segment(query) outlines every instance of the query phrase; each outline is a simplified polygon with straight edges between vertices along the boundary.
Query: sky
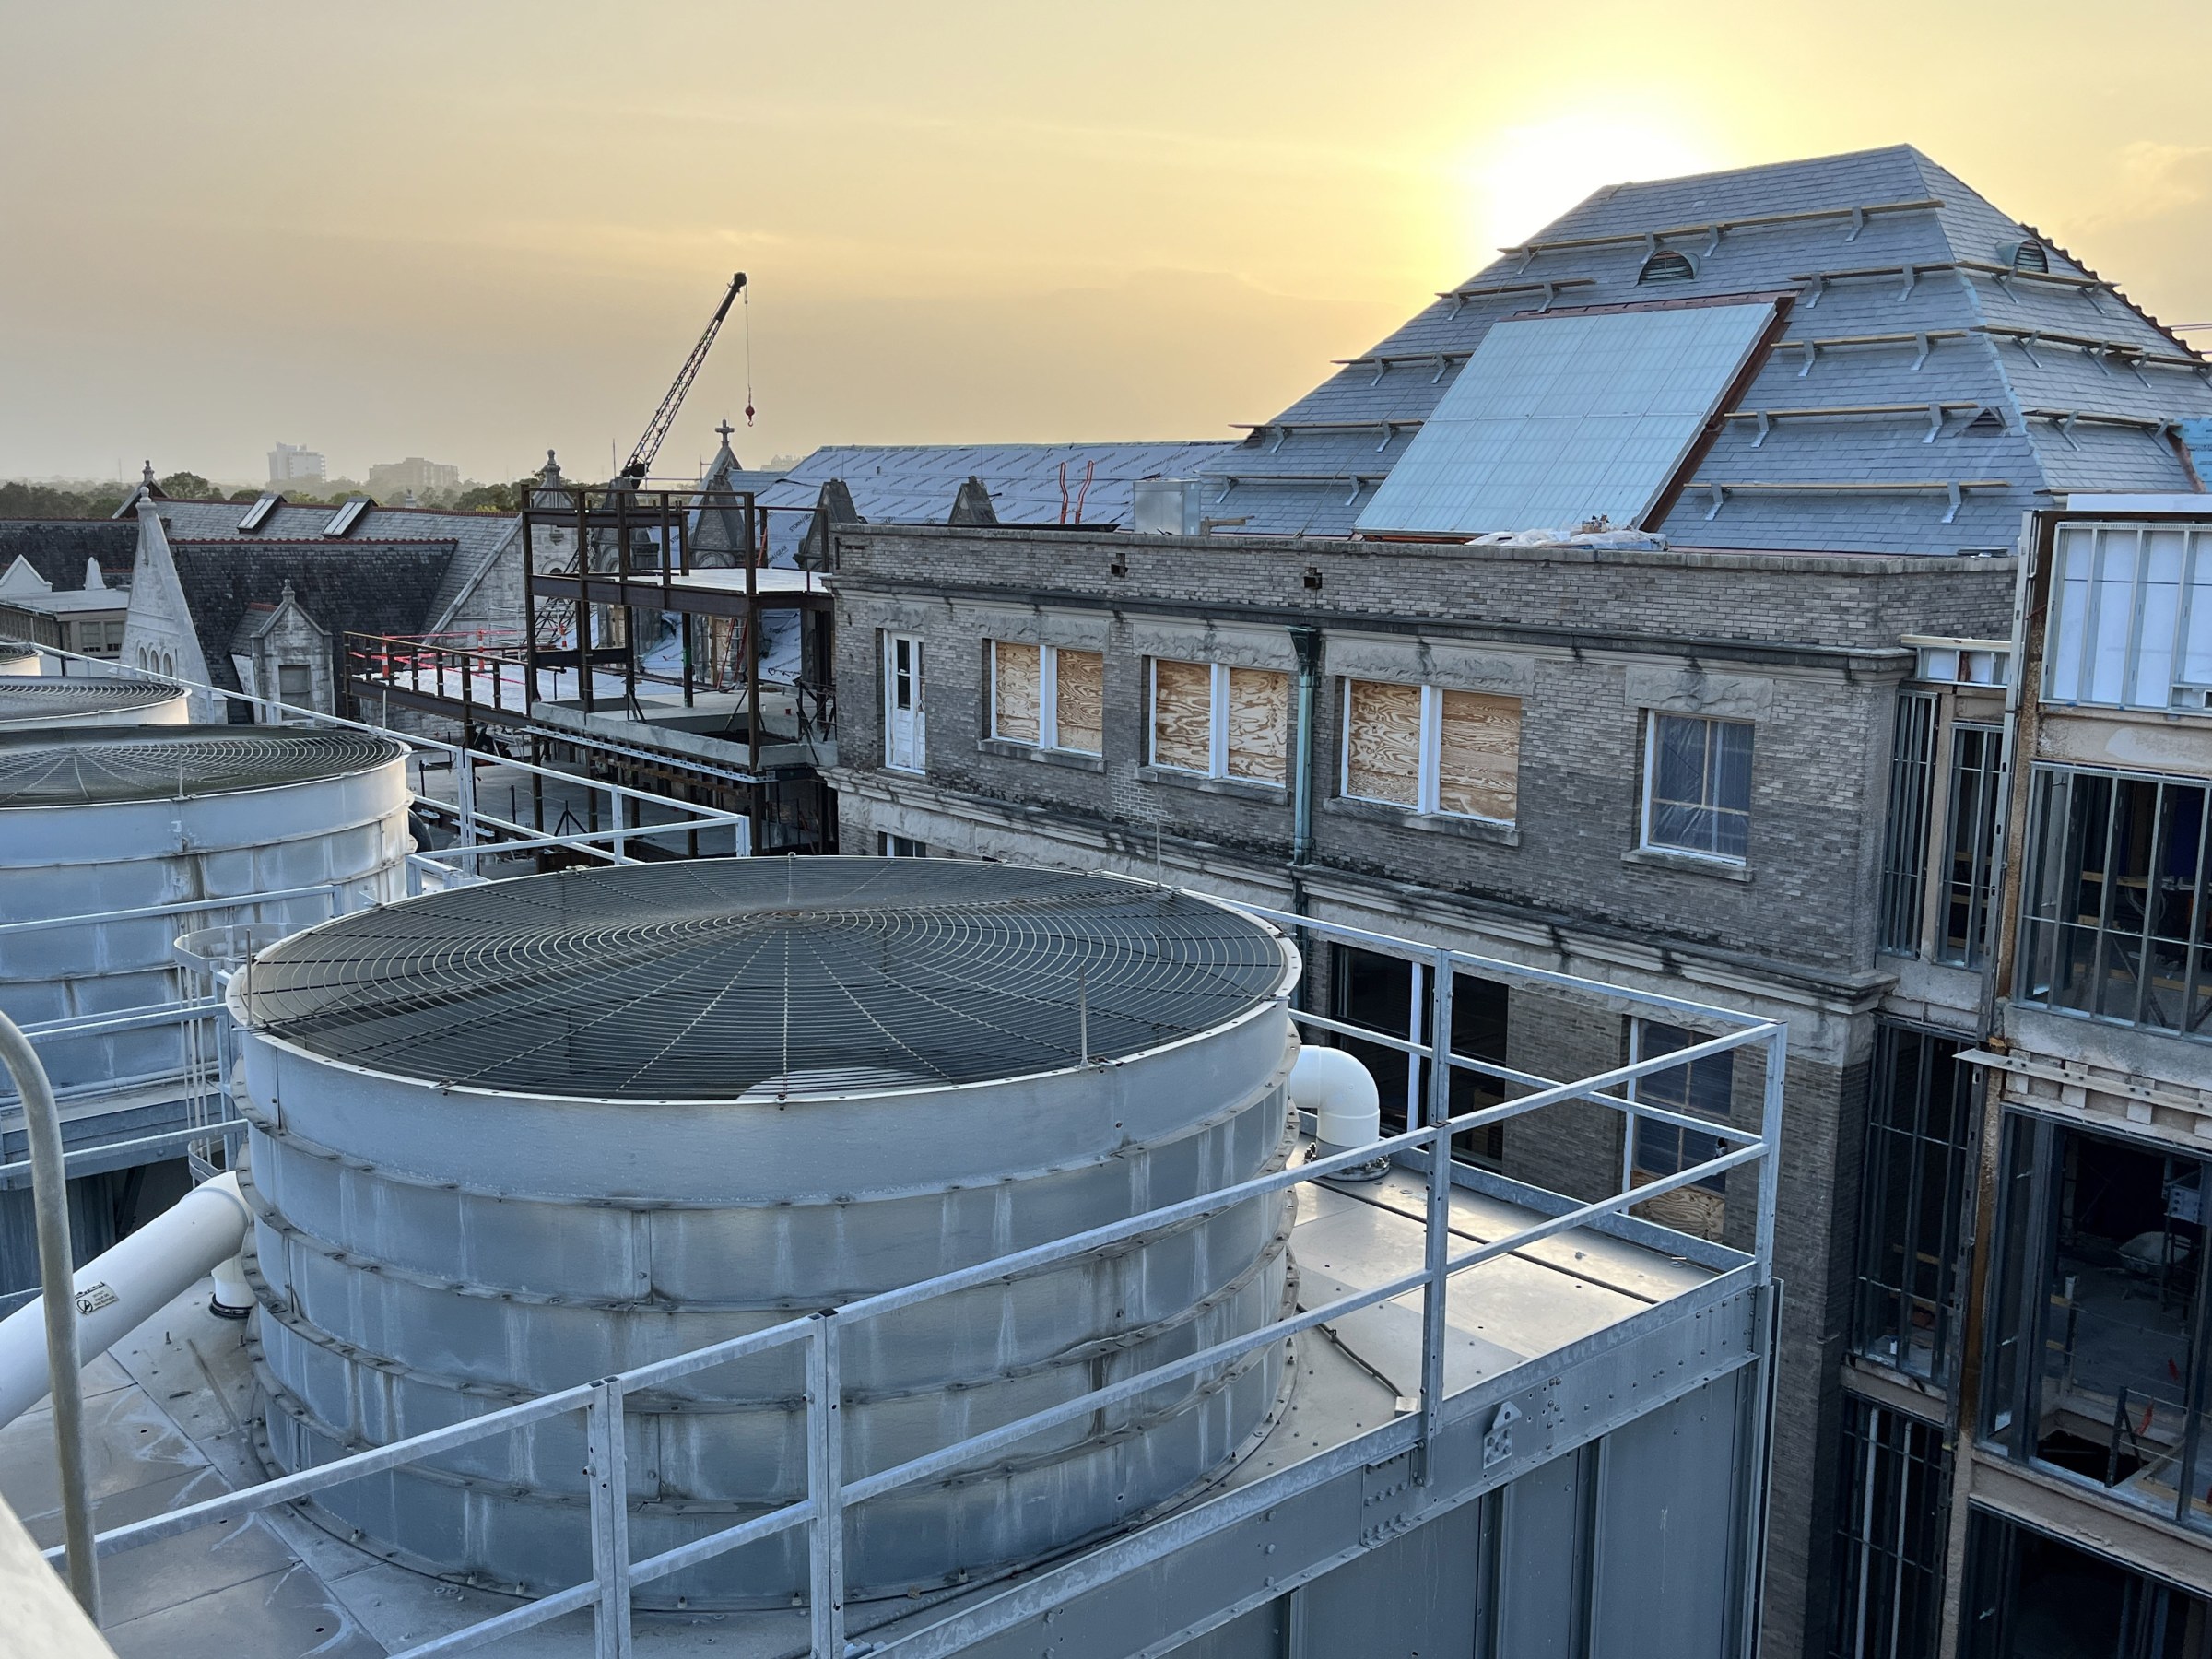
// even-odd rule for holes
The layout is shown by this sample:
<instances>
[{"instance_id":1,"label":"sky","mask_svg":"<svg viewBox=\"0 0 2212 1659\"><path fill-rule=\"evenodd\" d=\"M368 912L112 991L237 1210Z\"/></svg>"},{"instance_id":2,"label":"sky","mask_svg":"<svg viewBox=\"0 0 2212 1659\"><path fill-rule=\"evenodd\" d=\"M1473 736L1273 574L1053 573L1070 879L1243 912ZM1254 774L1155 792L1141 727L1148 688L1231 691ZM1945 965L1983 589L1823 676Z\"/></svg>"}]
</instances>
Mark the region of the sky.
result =
<instances>
[{"instance_id":1,"label":"sky","mask_svg":"<svg viewBox=\"0 0 2212 1659\"><path fill-rule=\"evenodd\" d=\"M2197 89L2212 30L2199 0L2060 0L1550 6L1277 0L780 5L381 0L376 6L0 0L0 477L134 476L140 462L253 484L277 439L324 450L335 475L419 453L485 479L516 477L555 448L571 477L601 477L630 450L735 269L750 279L654 470L693 477L726 416L748 465L827 443L1219 438L1275 412L1447 288L1601 184L1910 141L2173 322L2212 322L2212 128Z\"/></svg>"}]
</instances>

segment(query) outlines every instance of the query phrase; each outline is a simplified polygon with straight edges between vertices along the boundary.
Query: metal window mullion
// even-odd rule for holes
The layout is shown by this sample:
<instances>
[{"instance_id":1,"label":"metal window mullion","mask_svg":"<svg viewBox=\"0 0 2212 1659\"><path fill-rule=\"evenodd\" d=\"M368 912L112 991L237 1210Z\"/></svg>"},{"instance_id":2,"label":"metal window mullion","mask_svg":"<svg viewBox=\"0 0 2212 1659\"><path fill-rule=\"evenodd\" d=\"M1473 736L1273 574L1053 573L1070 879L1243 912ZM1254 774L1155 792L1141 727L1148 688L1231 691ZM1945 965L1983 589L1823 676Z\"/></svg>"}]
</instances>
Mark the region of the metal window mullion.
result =
<instances>
[{"instance_id":1,"label":"metal window mullion","mask_svg":"<svg viewBox=\"0 0 2212 1659\"><path fill-rule=\"evenodd\" d=\"M1652 811L1655 772L1655 753L1659 739L1656 711L1643 711L1643 747L1642 782L1638 845L1647 848L1652 845Z\"/></svg>"},{"instance_id":2,"label":"metal window mullion","mask_svg":"<svg viewBox=\"0 0 2212 1659\"><path fill-rule=\"evenodd\" d=\"M2137 528L2134 533L2136 543L2134 584L2131 595L2129 627L2123 655L2121 693L2118 701L2122 707L2141 706L2136 702L2135 688L2141 654L2148 587L2150 546L2143 530ZM2171 696L2160 707L2170 705Z\"/></svg>"},{"instance_id":3,"label":"metal window mullion","mask_svg":"<svg viewBox=\"0 0 2212 1659\"><path fill-rule=\"evenodd\" d=\"M2206 1366L2212 1358L2212 1276L2199 1271L2193 1303L2194 1330L2190 1346L2190 1366L2182 1393L2184 1426L2176 1486L2174 1518L2178 1525L2193 1530L2191 1516L2194 1470L2200 1440L2200 1414L2204 1406ZM2212 1165L2192 1159L2197 1172L2200 1242L2203 1236L2204 1204L2208 1178L2212 1178Z\"/></svg>"},{"instance_id":4,"label":"metal window mullion","mask_svg":"<svg viewBox=\"0 0 2212 1659\"><path fill-rule=\"evenodd\" d=\"M2187 940L2184 949L2183 990L2177 1030L2183 1037L2193 1034L2199 985L2198 965L2204 953L2199 945L2204 934L2207 889L2207 859L2212 857L2212 787L2199 785L2199 839L2195 871L2193 881Z\"/></svg>"},{"instance_id":5,"label":"metal window mullion","mask_svg":"<svg viewBox=\"0 0 2212 1659\"><path fill-rule=\"evenodd\" d=\"M2044 1331L2047 1324L2050 1281L2055 1253L2055 1197L2051 1161L2055 1150L2055 1127L2050 1120L2038 1117L2018 1120L2034 1143L2027 1198L2030 1235L2019 1255L2022 1277L2020 1315L2024 1329L2019 1333L2012 1406L2012 1457L2025 1462L2034 1450L2033 1432L2041 1394ZM2007 1199L2017 1199L2017 1194L2008 1190Z\"/></svg>"},{"instance_id":6,"label":"metal window mullion","mask_svg":"<svg viewBox=\"0 0 2212 1659\"><path fill-rule=\"evenodd\" d=\"M2132 1023L2140 1030L2148 1010L2153 967L2152 929L2156 905L2158 871L2169 785L2161 780L2155 782L2147 841L2145 881L2141 923L2136 934L2138 951ZM2114 791L2115 813L2120 791L2116 783Z\"/></svg>"},{"instance_id":7,"label":"metal window mullion","mask_svg":"<svg viewBox=\"0 0 2212 1659\"><path fill-rule=\"evenodd\" d=\"M1963 1116L1973 1122L1971 1114L1957 1110L1956 1097L1959 1087L1959 1065L1955 1052L1943 1062L1942 1086L1953 1091L1953 1137L1943 1144L1945 1187L1939 1221L1936 1325L1930 1379L1947 1386L1949 1346L1956 1292L1956 1258L1963 1202L1961 1189L1967 1167L1968 1136L1958 1129ZM1969 1084L1970 1107L1974 1085ZM1937 1084L1931 1078L1931 1089Z\"/></svg>"}]
</instances>

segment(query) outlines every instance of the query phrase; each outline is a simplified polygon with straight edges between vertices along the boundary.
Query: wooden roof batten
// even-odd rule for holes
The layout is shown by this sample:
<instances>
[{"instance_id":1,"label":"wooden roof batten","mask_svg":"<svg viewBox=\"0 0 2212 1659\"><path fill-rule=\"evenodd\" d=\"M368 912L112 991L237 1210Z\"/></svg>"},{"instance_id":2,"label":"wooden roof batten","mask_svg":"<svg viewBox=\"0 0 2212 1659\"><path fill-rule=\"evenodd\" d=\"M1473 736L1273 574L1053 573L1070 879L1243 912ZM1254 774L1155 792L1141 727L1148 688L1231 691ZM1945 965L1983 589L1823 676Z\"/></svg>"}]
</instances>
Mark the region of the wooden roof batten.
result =
<instances>
[{"instance_id":1,"label":"wooden roof batten","mask_svg":"<svg viewBox=\"0 0 2212 1659\"><path fill-rule=\"evenodd\" d=\"M1709 522L1715 518L1730 495L1757 493L1772 494L1897 494L1944 493L1949 504L1940 523L1954 523L1968 490L2016 488L2012 480L1997 478L1958 479L1791 481L1695 480L1688 488L1689 492L1706 492L1711 503L1704 518Z\"/></svg>"},{"instance_id":2,"label":"wooden roof batten","mask_svg":"<svg viewBox=\"0 0 2212 1659\"><path fill-rule=\"evenodd\" d=\"M1500 248L1501 254L1522 256L1522 270L1539 253L1600 246L1642 244L1653 252L1659 242L1700 235L1708 237L1707 253L1717 248L1723 236L1735 229L1845 219L1852 227L1844 241L1853 242L1864 230L1868 218L1878 214L1939 210L1944 205L1940 199L1926 197L1855 206L1751 216L1671 227L1655 230L1623 231L1603 235L1532 241Z\"/></svg>"}]
</instances>

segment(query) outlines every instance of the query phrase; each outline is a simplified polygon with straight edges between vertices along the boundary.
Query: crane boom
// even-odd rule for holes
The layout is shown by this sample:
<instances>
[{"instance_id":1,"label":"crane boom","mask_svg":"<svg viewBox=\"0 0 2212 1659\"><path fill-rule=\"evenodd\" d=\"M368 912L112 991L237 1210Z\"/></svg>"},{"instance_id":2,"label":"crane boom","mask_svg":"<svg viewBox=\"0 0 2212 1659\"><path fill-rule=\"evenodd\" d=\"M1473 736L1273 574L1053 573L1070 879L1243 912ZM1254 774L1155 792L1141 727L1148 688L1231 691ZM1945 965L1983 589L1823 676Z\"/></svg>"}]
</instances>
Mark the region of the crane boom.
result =
<instances>
[{"instance_id":1,"label":"crane boom","mask_svg":"<svg viewBox=\"0 0 2212 1659\"><path fill-rule=\"evenodd\" d=\"M727 292L669 388L618 477L635 481L645 478L708 355L720 328L747 281L746 274L740 271L734 276Z\"/></svg>"}]
</instances>

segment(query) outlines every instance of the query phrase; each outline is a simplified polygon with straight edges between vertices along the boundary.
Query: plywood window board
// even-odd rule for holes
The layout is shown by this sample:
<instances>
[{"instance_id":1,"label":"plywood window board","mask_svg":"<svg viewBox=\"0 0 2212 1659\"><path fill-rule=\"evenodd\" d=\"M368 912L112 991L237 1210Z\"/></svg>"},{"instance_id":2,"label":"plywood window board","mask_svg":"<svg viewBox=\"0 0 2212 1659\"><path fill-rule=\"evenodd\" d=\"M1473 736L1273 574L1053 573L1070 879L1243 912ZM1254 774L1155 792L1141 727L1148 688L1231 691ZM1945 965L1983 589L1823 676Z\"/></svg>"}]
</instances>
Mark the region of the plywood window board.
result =
<instances>
[{"instance_id":1,"label":"plywood window board","mask_svg":"<svg viewBox=\"0 0 2212 1659\"><path fill-rule=\"evenodd\" d=\"M1519 699L1430 687L1346 678L1341 791L1347 796L1397 806L1423 813L1512 822L1516 817L1518 747L1522 706Z\"/></svg>"},{"instance_id":2,"label":"plywood window board","mask_svg":"<svg viewBox=\"0 0 2212 1659\"><path fill-rule=\"evenodd\" d=\"M1234 667L1227 669L1227 722L1225 771L1229 776L1282 786L1288 779L1289 676L1280 671Z\"/></svg>"},{"instance_id":3,"label":"plywood window board","mask_svg":"<svg viewBox=\"0 0 2212 1659\"><path fill-rule=\"evenodd\" d=\"M1053 683L1055 721L1055 742L1059 748L1092 755L1102 754L1103 654L1098 652L1052 648Z\"/></svg>"},{"instance_id":4,"label":"plywood window board","mask_svg":"<svg viewBox=\"0 0 2212 1659\"><path fill-rule=\"evenodd\" d=\"M1209 775L1213 769L1213 665L1155 658L1152 665L1151 759L1156 766Z\"/></svg>"},{"instance_id":5,"label":"plywood window board","mask_svg":"<svg viewBox=\"0 0 2212 1659\"><path fill-rule=\"evenodd\" d=\"M994 641L990 646L992 660L992 736L1032 745L1040 740L1042 689L1041 649L1035 644Z\"/></svg>"}]
</instances>

